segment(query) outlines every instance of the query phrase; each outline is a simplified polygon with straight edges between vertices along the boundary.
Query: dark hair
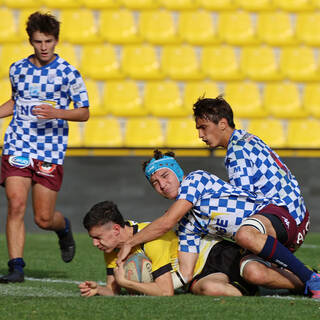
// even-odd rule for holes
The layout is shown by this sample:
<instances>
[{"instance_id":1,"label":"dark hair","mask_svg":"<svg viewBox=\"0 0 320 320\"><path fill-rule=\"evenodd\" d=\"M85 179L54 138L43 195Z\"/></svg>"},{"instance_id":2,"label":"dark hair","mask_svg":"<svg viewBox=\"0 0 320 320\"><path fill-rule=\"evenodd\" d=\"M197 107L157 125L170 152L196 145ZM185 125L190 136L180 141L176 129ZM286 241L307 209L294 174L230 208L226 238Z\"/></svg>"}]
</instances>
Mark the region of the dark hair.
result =
<instances>
[{"instance_id":1,"label":"dark hair","mask_svg":"<svg viewBox=\"0 0 320 320\"><path fill-rule=\"evenodd\" d=\"M32 40L33 33L37 31L38 31L45 34L52 35L54 36L57 41L59 39L60 23L54 16L49 13L41 13L37 11L30 15L26 24L26 31L29 37L29 40Z\"/></svg>"},{"instance_id":2,"label":"dark hair","mask_svg":"<svg viewBox=\"0 0 320 320\"><path fill-rule=\"evenodd\" d=\"M167 152L163 154L159 149L155 149L154 152L154 154L153 158L157 160L162 158L164 156L169 156L175 158L175 153L171 151ZM143 162L142 167L144 173L146 167L152 159L150 159L148 160Z\"/></svg>"},{"instance_id":3,"label":"dark hair","mask_svg":"<svg viewBox=\"0 0 320 320\"><path fill-rule=\"evenodd\" d=\"M232 129L236 128L235 127L232 108L230 106L223 97L224 96L220 95L215 98L206 98L200 97L194 105L193 107L193 111L195 119L199 118L202 119L206 119L211 121L216 124L223 118L225 118Z\"/></svg>"},{"instance_id":4,"label":"dark hair","mask_svg":"<svg viewBox=\"0 0 320 320\"><path fill-rule=\"evenodd\" d=\"M101 226L110 222L118 224L122 227L125 227L125 222L121 214L118 209L117 205L110 201L104 201L96 204L92 207L86 215L83 220L83 225L89 232L92 227Z\"/></svg>"}]
</instances>

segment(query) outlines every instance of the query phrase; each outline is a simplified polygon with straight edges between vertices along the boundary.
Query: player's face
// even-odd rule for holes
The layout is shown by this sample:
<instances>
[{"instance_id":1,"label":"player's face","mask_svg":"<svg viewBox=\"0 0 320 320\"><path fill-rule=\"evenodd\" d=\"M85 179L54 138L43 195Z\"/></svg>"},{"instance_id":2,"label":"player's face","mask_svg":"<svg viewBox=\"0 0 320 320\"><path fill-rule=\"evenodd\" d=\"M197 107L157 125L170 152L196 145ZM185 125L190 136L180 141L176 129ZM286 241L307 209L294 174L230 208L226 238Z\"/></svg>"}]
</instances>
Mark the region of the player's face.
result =
<instances>
[{"instance_id":1,"label":"player's face","mask_svg":"<svg viewBox=\"0 0 320 320\"><path fill-rule=\"evenodd\" d=\"M226 143L225 134L224 127L225 129L225 120L220 120L218 124L216 124L209 120L204 118L196 118L196 127L200 136L198 137L210 147L213 148L220 146L226 147Z\"/></svg>"},{"instance_id":2,"label":"player's face","mask_svg":"<svg viewBox=\"0 0 320 320\"><path fill-rule=\"evenodd\" d=\"M55 58L54 52L55 50L55 46L57 45L58 41L53 35L45 34L38 31L34 32L31 39L30 38L30 42L34 49L35 57L35 65L40 67L48 64L54 60Z\"/></svg>"},{"instance_id":3,"label":"player's face","mask_svg":"<svg viewBox=\"0 0 320 320\"><path fill-rule=\"evenodd\" d=\"M152 175L150 179L150 182L155 190L161 195L166 198L170 199L174 199L176 198L178 194L178 190L180 186L180 183L177 177L174 172L167 168L164 168L157 171L153 174Z\"/></svg>"},{"instance_id":4,"label":"player's face","mask_svg":"<svg viewBox=\"0 0 320 320\"><path fill-rule=\"evenodd\" d=\"M104 252L109 253L119 246L120 241L119 240L119 228L115 227L116 225L117 224L108 223L104 225L92 227L89 232L89 236L92 238L93 244L96 247L100 250Z\"/></svg>"}]
</instances>

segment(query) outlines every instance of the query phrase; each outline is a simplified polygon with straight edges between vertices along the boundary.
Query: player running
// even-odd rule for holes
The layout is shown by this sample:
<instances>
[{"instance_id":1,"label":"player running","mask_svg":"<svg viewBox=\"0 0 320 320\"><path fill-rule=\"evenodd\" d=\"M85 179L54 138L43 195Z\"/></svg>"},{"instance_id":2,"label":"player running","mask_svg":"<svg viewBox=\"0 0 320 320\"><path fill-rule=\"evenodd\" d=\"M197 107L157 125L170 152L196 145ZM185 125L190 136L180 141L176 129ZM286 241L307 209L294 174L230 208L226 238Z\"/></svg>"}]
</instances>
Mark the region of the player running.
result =
<instances>
[{"instance_id":1,"label":"player running","mask_svg":"<svg viewBox=\"0 0 320 320\"><path fill-rule=\"evenodd\" d=\"M63 175L63 165L68 139L68 121L87 121L89 117L89 103L86 87L78 71L66 61L54 53L59 37L60 23L50 14L35 12L29 16L26 29L30 43L34 50L34 54L11 65L9 73L12 89L12 97L0 107L0 118L14 115L5 133L1 169L1 183L5 188L8 204L8 212L6 230L9 259L9 274L0 278L0 283L17 282L24 282L24 271L25 263L23 259L25 236L24 216L29 192L32 189L32 198L35 222L42 229L55 231L58 235L62 258L64 262L69 262L73 259L75 252L75 244L72 234L70 221L55 209L57 194L61 186ZM69 105L72 100L74 104L74 109L69 109Z\"/></svg>"}]
</instances>

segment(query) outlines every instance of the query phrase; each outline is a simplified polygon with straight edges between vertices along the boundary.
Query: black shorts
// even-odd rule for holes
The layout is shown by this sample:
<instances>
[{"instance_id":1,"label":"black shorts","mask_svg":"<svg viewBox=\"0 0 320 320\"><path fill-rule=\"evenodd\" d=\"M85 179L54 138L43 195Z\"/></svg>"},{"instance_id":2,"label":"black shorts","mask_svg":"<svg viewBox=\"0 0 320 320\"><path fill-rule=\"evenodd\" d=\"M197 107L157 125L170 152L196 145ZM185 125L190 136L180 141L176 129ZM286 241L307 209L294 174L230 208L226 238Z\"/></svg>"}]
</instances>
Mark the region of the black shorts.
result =
<instances>
[{"instance_id":1,"label":"black shorts","mask_svg":"<svg viewBox=\"0 0 320 320\"><path fill-rule=\"evenodd\" d=\"M242 295L255 295L259 287L248 283L240 276L240 260L249 253L247 252L236 244L230 241L223 240L214 245L210 252L204 266L201 272L192 279L189 286L189 290L195 282L211 274L218 273L223 273L227 275L231 284L241 291Z\"/></svg>"}]
</instances>

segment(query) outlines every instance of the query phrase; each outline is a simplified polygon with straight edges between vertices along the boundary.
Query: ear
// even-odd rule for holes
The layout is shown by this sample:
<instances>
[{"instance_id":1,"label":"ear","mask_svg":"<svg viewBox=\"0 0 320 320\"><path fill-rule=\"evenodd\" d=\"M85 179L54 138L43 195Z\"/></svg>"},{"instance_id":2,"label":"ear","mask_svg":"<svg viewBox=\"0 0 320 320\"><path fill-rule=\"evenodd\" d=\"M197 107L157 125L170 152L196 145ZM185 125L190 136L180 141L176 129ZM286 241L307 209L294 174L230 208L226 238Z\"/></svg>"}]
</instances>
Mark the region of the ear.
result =
<instances>
[{"instance_id":1,"label":"ear","mask_svg":"<svg viewBox=\"0 0 320 320\"><path fill-rule=\"evenodd\" d=\"M224 118L223 118L218 122L218 126L220 130L224 130L228 127L228 123L226 119Z\"/></svg>"},{"instance_id":2,"label":"ear","mask_svg":"<svg viewBox=\"0 0 320 320\"><path fill-rule=\"evenodd\" d=\"M115 235L121 234L120 233L121 228L119 224L113 224L112 229L114 231Z\"/></svg>"}]
</instances>

